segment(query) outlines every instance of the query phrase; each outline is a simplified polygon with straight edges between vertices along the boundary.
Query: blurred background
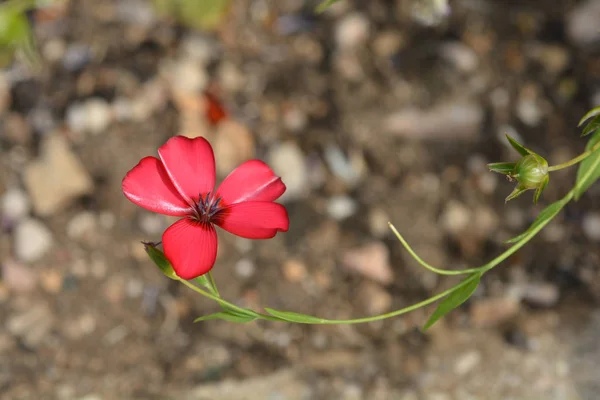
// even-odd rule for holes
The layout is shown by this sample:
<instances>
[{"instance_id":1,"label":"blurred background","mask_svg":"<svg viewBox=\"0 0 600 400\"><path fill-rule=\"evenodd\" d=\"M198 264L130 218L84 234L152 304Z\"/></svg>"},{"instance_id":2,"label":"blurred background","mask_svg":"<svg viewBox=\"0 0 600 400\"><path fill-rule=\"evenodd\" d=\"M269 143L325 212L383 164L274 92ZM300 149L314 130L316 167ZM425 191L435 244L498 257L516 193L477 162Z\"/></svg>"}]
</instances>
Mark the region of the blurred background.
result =
<instances>
[{"instance_id":1,"label":"blurred background","mask_svg":"<svg viewBox=\"0 0 600 400\"><path fill-rule=\"evenodd\" d=\"M141 210L125 199L119 186L126 172L174 135L204 136L214 145L219 180L245 159L261 158L283 177L288 189L283 199L291 219L290 231L268 241L246 241L220 231L219 257L213 272L223 296L236 303L258 309L264 306L338 319L383 313L415 303L456 283L454 278L440 278L416 265L388 229L390 220L428 263L446 269L480 265L506 249L503 241L524 230L544 206L562 197L573 185L576 167L555 173L538 206L532 205L532 191L504 205L513 184L485 169L488 162L518 160L502 135L509 133L556 165L581 153L586 145L575 126L584 113L600 102L600 0L454 0L413 0L340 1L319 16L313 12L317 0L248 0L224 1L64 0L27 12L24 22L10 27L20 39L15 63L6 54L0 78L0 398L4 399L115 400L134 399L298 400L303 399L391 400L600 399L600 209L600 186L592 187L578 203L572 203L524 249L486 275L472 299L424 333L420 329L433 307L382 322L353 326L312 326L259 322L240 325L219 321L192 324L194 317L217 311L216 305L165 277L147 258L140 241L156 241L173 220ZM38 52L25 29L30 20ZM0 33L9 32L4 14Z\"/></svg>"}]
</instances>

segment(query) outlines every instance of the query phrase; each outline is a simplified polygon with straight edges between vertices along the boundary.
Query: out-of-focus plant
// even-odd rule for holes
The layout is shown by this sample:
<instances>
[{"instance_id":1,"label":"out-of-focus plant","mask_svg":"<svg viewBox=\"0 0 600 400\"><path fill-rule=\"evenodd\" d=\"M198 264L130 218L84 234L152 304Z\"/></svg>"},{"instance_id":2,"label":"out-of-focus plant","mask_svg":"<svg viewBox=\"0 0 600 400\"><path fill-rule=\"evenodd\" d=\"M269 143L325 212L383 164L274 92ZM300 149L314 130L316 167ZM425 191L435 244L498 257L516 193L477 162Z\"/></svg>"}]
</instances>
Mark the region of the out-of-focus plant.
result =
<instances>
[{"instance_id":1,"label":"out-of-focus plant","mask_svg":"<svg viewBox=\"0 0 600 400\"><path fill-rule=\"evenodd\" d=\"M9 0L0 4L0 67L4 67L11 63L16 55L22 56L26 63L34 67L39 66L39 56L36 47L35 40L30 23L25 12L38 6L35 0Z\"/></svg>"},{"instance_id":2,"label":"out-of-focus plant","mask_svg":"<svg viewBox=\"0 0 600 400\"><path fill-rule=\"evenodd\" d=\"M176 19L188 27L205 30L212 30L216 29L225 17L230 5L231 0L153 0L154 5L156 10L161 14L170 16Z\"/></svg>"}]
</instances>

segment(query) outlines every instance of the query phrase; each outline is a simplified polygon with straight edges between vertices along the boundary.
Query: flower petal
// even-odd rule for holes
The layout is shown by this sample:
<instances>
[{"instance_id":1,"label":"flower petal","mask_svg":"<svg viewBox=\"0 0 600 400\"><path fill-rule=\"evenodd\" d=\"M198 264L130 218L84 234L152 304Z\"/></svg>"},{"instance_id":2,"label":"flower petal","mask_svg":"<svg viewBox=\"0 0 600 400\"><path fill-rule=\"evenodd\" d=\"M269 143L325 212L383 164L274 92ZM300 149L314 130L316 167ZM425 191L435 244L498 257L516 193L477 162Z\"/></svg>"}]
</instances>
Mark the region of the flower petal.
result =
<instances>
[{"instance_id":1,"label":"flower petal","mask_svg":"<svg viewBox=\"0 0 600 400\"><path fill-rule=\"evenodd\" d=\"M233 204L248 201L273 201L280 197L286 189L280 177L276 176L275 174L267 164L259 160L249 160L232 171L221 184L217 191L217 197L221 197L226 204Z\"/></svg>"},{"instance_id":2,"label":"flower petal","mask_svg":"<svg viewBox=\"0 0 600 400\"><path fill-rule=\"evenodd\" d=\"M154 157L145 157L132 169L127 173L122 182L122 190L126 197L135 204L151 211L166 215L175 216L184 216L190 213L191 209L189 205L179 194L171 182L160 161Z\"/></svg>"},{"instance_id":3,"label":"flower petal","mask_svg":"<svg viewBox=\"0 0 600 400\"><path fill-rule=\"evenodd\" d=\"M215 228L210 224L199 223L187 218L176 222L165 231L162 237L164 252L171 263L176 274L181 278L187 280L195 278L204 274L211 270L216 259L218 243Z\"/></svg>"},{"instance_id":4,"label":"flower petal","mask_svg":"<svg viewBox=\"0 0 600 400\"><path fill-rule=\"evenodd\" d=\"M278 231L287 231L289 227L289 219L285 207L280 204L272 202L243 202L227 206L221 211L215 221L216 224L227 231L241 237L253 239L265 239L274 237Z\"/></svg>"},{"instance_id":5,"label":"flower petal","mask_svg":"<svg viewBox=\"0 0 600 400\"><path fill-rule=\"evenodd\" d=\"M200 194L206 194L214 189L216 176L215 171L215 163L213 151L208 141L201 137L192 139L182 136L175 136L167 141L164 145L159 148L158 152L164 167L178 192L188 201L197 201Z\"/></svg>"}]
</instances>

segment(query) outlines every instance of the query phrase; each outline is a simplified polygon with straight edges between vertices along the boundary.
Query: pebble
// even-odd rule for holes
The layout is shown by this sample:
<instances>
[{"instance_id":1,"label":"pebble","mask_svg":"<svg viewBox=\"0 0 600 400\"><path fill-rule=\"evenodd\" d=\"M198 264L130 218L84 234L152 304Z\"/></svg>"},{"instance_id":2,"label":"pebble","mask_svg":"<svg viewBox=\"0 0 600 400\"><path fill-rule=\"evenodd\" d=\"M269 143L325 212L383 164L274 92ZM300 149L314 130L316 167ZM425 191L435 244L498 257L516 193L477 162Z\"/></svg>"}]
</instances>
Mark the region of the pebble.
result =
<instances>
[{"instance_id":1,"label":"pebble","mask_svg":"<svg viewBox=\"0 0 600 400\"><path fill-rule=\"evenodd\" d=\"M448 201L444 210L440 218L440 222L445 231L449 234L456 236L465 231L472 221L471 210L465 205L455 200Z\"/></svg>"},{"instance_id":2,"label":"pebble","mask_svg":"<svg viewBox=\"0 0 600 400\"><path fill-rule=\"evenodd\" d=\"M92 54L91 50L87 45L74 43L68 46L65 53L62 61L63 63L63 67L67 70L73 72L80 70L84 67L90 62L92 58Z\"/></svg>"},{"instance_id":3,"label":"pebble","mask_svg":"<svg viewBox=\"0 0 600 400\"><path fill-rule=\"evenodd\" d=\"M170 83L173 90L179 93L201 93L206 87L209 80L206 69L190 58L184 58L172 61L171 61L164 65L163 72L167 79Z\"/></svg>"},{"instance_id":4,"label":"pebble","mask_svg":"<svg viewBox=\"0 0 600 400\"><path fill-rule=\"evenodd\" d=\"M31 197L34 211L41 216L47 216L65 208L71 201L80 196L93 193L93 183L91 178L71 149L68 143L63 137L56 135L48 135L42 142L40 159L30 163L26 168L24 174L24 183Z\"/></svg>"},{"instance_id":5,"label":"pebble","mask_svg":"<svg viewBox=\"0 0 600 400\"><path fill-rule=\"evenodd\" d=\"M405 39L399 32L393 31L385 31L378 34L375 38L373 42L373 50L375 54L379 57L383 58L387 58L391 57L399 51L403 47L405 43Z\"/></svg>"},{"instance_id":6,"label":"pebble","mask_svg":"<svg viewBox=\"0 0 600 400\"><path fill-rule=\"evenodd\" d=\"M237 275L243 279L247 279L253 276L256 272L256 268L255 264L251 260L243 258L236 262L234 269Z\"/></svg>"},{"instance_id":7,"label":"pebble","mask_svg":"<svg viewBox=\"0 0 600 400\"><path fill-rule=\"evenodd\" d=\"M345 251L342 257L342 263L347 269L358 273L381 284L386 285L391 284L394 279L394 274L389 262L389 249L381 242L374 242L358 248Z\"/></svg>"},{"instance_id":8,"label":"pebble","mask_svg":"<svg viewBox=\"0 0 600 400\"><path fill-rule=\"evenodd\" d=\"M84 211L74 215L67 224L66 229L67 236L72 239L80 241L91 240L97 231L98 221L96 214L89 211Z\"/></svg>"},{"instance_id":9,"label":"pebble","mask_svg":"<svg viewBox=\"0 0 600 400\"><path fill-rule=\"evenodd\" d=\"M255 154L255 141L250 131L243 125L233 120L224 120L219 124L213 144L214 153L217 161L216 166L218 175L223 177L228 175L235 168L245 161L254 158Z\"/></svg>"},{"instance_id":10,"label":"pebble","mask_svg":"<svg viewBox=\"0 0 600 400\"><path fill-rule=\"evenodd\" d=\"M154 213L144 213L140 217L139 222L139 226L143 233L150 236L154 236L160 234L166 227L166 223L165 218L161 215Z\"/></svg>"},{"instance_id":11,"label":"pebble","mask_svg":"<svg viewBox=\"0 0 600 400\"><path fill-rule=\"evenodd\" d=\"M35 348L41 344L48 337L53 325L53 313L46 304L37 304L28 308L22 312L18 312L8 317L5 326L9 333L16 337L20 337L26 346Z\"/></svg>"},{"instance_id":12,"label":"pebble","mask_svg":"<svg viewBox=\"0 0 600 400\"><path fill-rule=\"evenodd\" d=\"M287 188L287 189L280 199L283 202L295 200L302 198L309 192L309 176L303 152L295 142L290 141L275 145L271 149L268 155L268 163L277 175L281 177Z\"/></svg>"},{"instance_id":13,"label":"pebble","mask_svg":"<svg viewBox=\"0 0 600 400\"><path fill-rule=\"evenodd\" d=\"M457 375L462 376L466 375L472 371L481 363L482 357L481 353L475 350L471 350L458 356L455 362L454 371Z\"/></svg>"},{"instance_id":14,"label":"pebble","mask_svg":"<svg viewBox=\"0 0 600 400\"><path fill-rule=\"evenodd\" d=\"M10 83L3 72L0 72L0 116L9 109L11 102L11 96L10 89L11 91Z\"/></svg>"},{"instance_id":15,"label":"pebble","mask_svg":"<svg viewBox=\"0 0 600 400\"><path fill-rule=\"evenodd\" d=\"M340 221L348 218L355 214L358 209L358 205L355 200L348 196L336 196L329 199L326 206L327 213L332 219Z\"/></svg>"},{"instance_id":16,"label":"pebble","mask_svg":"<svg viewBox=\"0 0 600 400\"><path fill-rule=\"evenodd\" d=\"M340 147L331 145L325 148L324 153L324 158L329 168L334 175L339 178L351 187L355 186L360 180L362 176L366 171L366 167L364 159L360 153L352 153L348 156L346 156Z\"/></svg>"},{"instance_id":17,"label":"pebble","mask_svg":"<svg viewBox=\"0 0 600 400\"><path fill-rule=\"evenodd\" d=\"M600 40L600 31L597 26L600 26L600 3L596 0L588 0L583 2L579 2L567 15L566 22L566 30L568 35L572 42L579 46L586 46L594 44Z\"/></svg>"},{"instance_id":18,"label":"pebble","mask_svg":"<svg viewBox=\"0 0 600 400\"><path fill-rule=\"evenodd\" d=\"M441 57L451 64L459 71L463 73L471 73L475 71L479 64L479 60L477 54L473 49L462 43L457 41L444 43L441 47L440 52Z\"/></svg>"},{"instance_id":19,"label":"pebble","mask_svg":"<svg viewBox=\"0 0 600 400\"><path fill-rule=\"evenodd\" d=\"M546 282L547 283L532 283L525 286L522 293L523 299L524 300L534 306L545 308L549 308L555 306L558 302L560 298L560 289L554 284Z\"/></svg>"},{"instance_id":20,"label":"pebble","mask_svg":"<svg viewBox=\"0 0 600 400\"><path fill-rule=\"evenodd\" d=\"M18 188L14 187L8 189L1 198L0 205L0 209L2 216L12 221L17 221L25 217L29 214L31 206L30 201L26 193Z\"/></svg>"},{"instance_id":21,"label":"pebble","mask_svg":"<svg viewBox=\"0 0 600 400\"><path fill-rule=\"evenodd\" d=\"M62 289L63 285L64 277L62 273L55 269L45 269L40 272L40 283L42 288L51 294L58 294Z\"/></svg>"},{"instance_id":22,"label":"pebble","mask_svg":"<svg viewBox=\"0 0 600 400\"><path fill-rule=\"evenodd\" d=\"M412 3L411 12L412 18L417 22L425 26L434 26L442 23L450 14L451 10L447 0L421 0Z\"/></svg>"},{"instance_id":23,"label":"pebble","mask_svg":"<svg viewBox=\"0 0 600 400\"><path fill-rule=\"evenodd\" d=\"M385 237L391 232L389 228L388 223L390 219L389 215L382 209L378 208L374 208L369 211L369 228L372 235L376 237L381 238Z\"/></svg>"},{"instance_id":24,"label":"pebble","mask_svg":"<svg viewBox=\"0 0 600 400\"><path fill-rule=\"evenodd\" d=\"M586 214L583 218L582 223L582 229L587 238L594 241L600 241L600 213L592 212Z\"/></svg>"},{"instance_id":25,"label":"pebble","mask_svg":"<svg viewBox=\"0 0 600 400\"><path fill-rule=\"evenodd\" d=\"M299 260L295 259L288 259L283 265L283 273L286 280L293 283L301 282L306 278L307 274L307 269L304 263Z\"/></svg>"},{"instance_id":26,"label":"pebble","mask_svg":"<svg viewBox=\"0 0 600 400\"><path fill-rule=\"evenodd\" d=\"M480 299L474 302L470 310L471 321L474 326L479 327L489 327L496 326L512 318L518 313L520 308L518 299L506 296L504 297L490 298Z\"/></svg>"},{"instance_id":27,"label":"pebble","mask_svg":"<svg viewBox=\"0 0 600 400\"><path fill-rule=\"evenodd\" d=\"M443 104L427 110L412 108L404 108L399 111L393 112L383 119L382 131L395 136L423 140L430 140L434 139L455 141L460 140L471 140L476 138L480 133L484 118L484 114L481 105L473 102L454 102L450 104Z\"/></svg>"},{"instance_id":28,"label":"pebble","mask_svg":"<svg viewBox=\"0 0 600 400\"><path fill-rule=\"evenodd\" d=\"M10 141L22 145L26 145L30 144L33 136L32 127L19 113L13 112L9 112L2 116L3 120L3 125L1 135Z\"/></svg>"},{"instance_id":29,"label":"pebble","mask_svg":"<svg viewBox=\"0 0 600 400\"><path fill-rule=\"evenodd\" d=\"M370 27L369 19L363 13L353 12L340 19L335 28L335 39L338 47L342 49L350 49L365 45L365 44L369 37Z\"/></svg>"},{"instance_id":30,"label":"pebble","mask_svg":"<svg viewBox=\"0 0 600 400\"><path fill-rule=\"evenodd\" d=\"M53 236L49 229L39 220L29 218L21 221L16 227L14 235L14 249L16 257L23 262L34 262L39 260L51 249L53 242Z\"/></svg>"},{"instance_id":31,"label":"pebble","mask_svg":"<svg viewBox=\"0 0 600 400\"><path fill-rule=\"evenodd\" d=\"M112 121L113 115L111 105L103 99L99 98L91 98L81 103L76 103L68 107L66 118L68 126L73 132L80 133L90 133L96 135L105 131Z\"/></svg>"},{"instance_id":32,"label":"pebble","mask_svg":"<svg viewBox=\"0 0 600 400\"><path fill-rule=\"evenodd\" d=\"M35 287L37 283L37 276L29 267L11 259L7 259L2 262L2 282L12 291L20 293L24 293L32 291Z\"/></svg>"},{"instance_id":33,"label":"pebble","mask_svg":"<svg viewBox=\"0 0 600 400\"><path fill-rule=\"evenodd\" d=\"M57 127L57 122L52 112L49 108L45 107L36 107L30 111L27 116L27 119L34 130L42 134L45 134L53 130Z\"/></svg>"},{"instance_id":34,"label":"pebble","mask_svg":"<svg viewBox=\"0 0 600 400\"><path fill-rule=\"evenodd\" d=\"M369 281L361 282L361 285L358 290L358 300L368 315L377 315L382 314L390 310L392 303L392 296L383 288L378 284Z\"/></svg>"}]
</instances>

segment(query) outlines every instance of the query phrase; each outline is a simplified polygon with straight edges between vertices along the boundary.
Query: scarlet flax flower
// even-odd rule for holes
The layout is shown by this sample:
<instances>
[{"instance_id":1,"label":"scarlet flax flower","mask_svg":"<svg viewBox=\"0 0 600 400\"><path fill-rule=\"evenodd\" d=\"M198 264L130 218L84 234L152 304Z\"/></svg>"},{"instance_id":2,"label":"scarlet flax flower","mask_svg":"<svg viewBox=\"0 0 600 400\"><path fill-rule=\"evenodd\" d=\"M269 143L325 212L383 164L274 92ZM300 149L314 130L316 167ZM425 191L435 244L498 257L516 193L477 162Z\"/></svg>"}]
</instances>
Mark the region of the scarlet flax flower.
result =
<instances>
[{"instance_id":1,"label":"scarlet flax flower","mask_svg":"<svg viewBox=\"0 0 600 400\"><path fill-rule=\"evenodd\" d=\"M253 239L266 239L274 237L278 231L288 231L289 219L285 207L273 201L282 195L286 188L280 177L276 176L269 166L260 160L251 160L242 164L231 172L215 191L216 178L214 153L210 145L204 138L191 139L181 136L170 138L158 151L159 158L150 156L142 159L123 179L122 189L126 197L135 204L153 212L182 218L170 226L163 234L162 239L164 252L179 277L188 280L203 275L212 269L216 258L218 243L215 225L238 236Z\"/></svg>"}]
</instances>

